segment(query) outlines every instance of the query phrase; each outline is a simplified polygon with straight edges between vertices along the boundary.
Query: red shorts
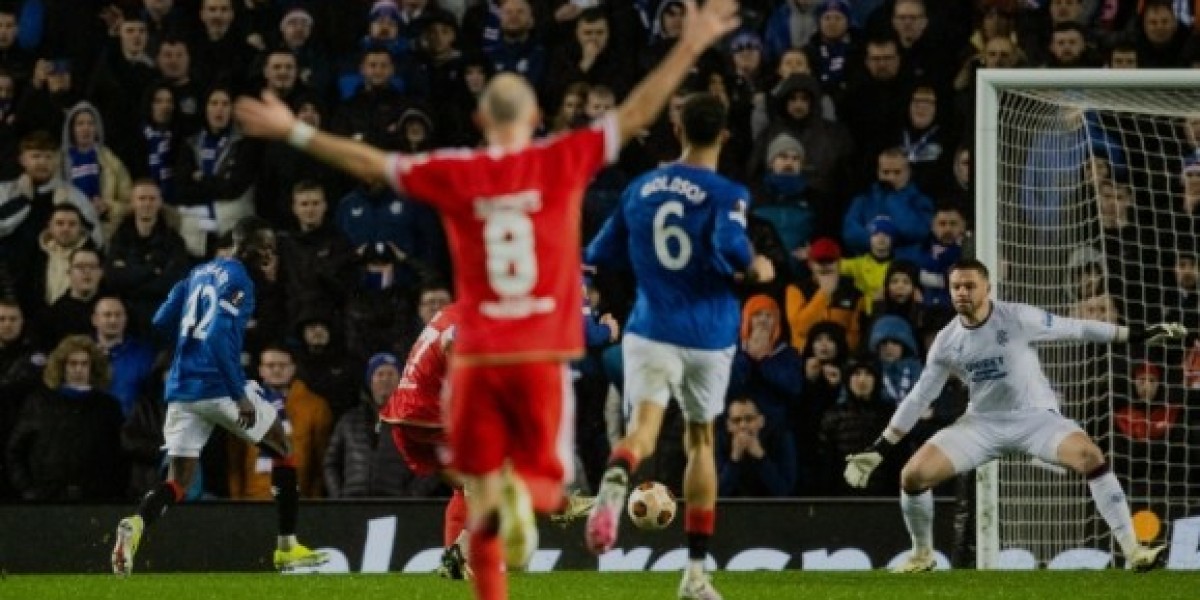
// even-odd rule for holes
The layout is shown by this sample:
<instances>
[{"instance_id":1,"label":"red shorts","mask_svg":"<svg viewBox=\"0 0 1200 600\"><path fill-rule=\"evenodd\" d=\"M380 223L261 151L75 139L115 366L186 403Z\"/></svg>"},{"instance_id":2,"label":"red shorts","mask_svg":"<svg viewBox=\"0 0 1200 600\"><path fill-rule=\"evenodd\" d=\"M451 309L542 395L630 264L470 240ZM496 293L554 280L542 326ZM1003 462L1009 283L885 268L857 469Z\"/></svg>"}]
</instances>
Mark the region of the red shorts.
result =
<instances>
[{"instance_id":1,"label":"red shorts","mask_svg":"<svg viewBox=\"0 0 1200 600\"><path fill-rule=\"evenodd\" d=\"M418 476L426 476L434 474L442 470L446 466L442 456L446 453L447 438L444 428L420 426L402 423L393 425L391 429L394 442L409 469Z\"/></svg>"},{"instance_id":2,"label":"red shorts","mask_svg":"<svg viewBox=\"0 0 1200 600\"><path fill-rule=\"evenodd\" d=\"M563 479L570 477L574 464L574 396L569 370L564 363L556 361L497 365L452 365L450 376L450 443L453 468L466 475L484 475L498 471L508 459L529 488L535 509L544 512L555 510L561 505Z\"/></svg>"}]
</instances>

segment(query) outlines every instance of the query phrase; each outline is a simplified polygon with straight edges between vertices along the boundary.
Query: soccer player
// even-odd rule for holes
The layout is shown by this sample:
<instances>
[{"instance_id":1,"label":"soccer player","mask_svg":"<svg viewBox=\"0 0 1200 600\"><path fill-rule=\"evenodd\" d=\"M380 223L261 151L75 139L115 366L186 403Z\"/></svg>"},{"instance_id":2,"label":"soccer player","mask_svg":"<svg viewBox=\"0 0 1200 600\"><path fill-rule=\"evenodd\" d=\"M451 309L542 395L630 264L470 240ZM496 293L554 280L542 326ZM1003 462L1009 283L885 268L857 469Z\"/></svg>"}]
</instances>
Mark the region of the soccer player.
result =
<instances>
[{"instance_id":1,"label":"soccer player","mask_svg":"<svg viewBox=\"0 0 1200 600\"><path fill-rule=\"evenodd\" d=\"M233 257L218 258L197 267L174 286L152 321L157 329L175 335L174 355L166 384L165 399L168 405L163 428L168 461L167 479L144 497L136 514L120 520L111 559L115 575L129 575L144 528L154 522L170 506L182 500L195 475L201 451L216 425L259 447L261 452L272 458L272 489L277 503L279 530L273 560L276 568L285 571L324 564L329 559L325 553L311 550L298 542L295 535L299 496L296 471L290 455L290 440L277 416L277 408L266 400L258 383L246 381L240 362L245 328L255 309L254 280L264 278L262 269L275 260L276 239L268 223L252 216L239 221L233 232Z\"/></svg>"},{"instance_id":2,"label":"soccer player","mask_svg":"<svg viewBox=\"0 0 1200 600\"><path fill-rule=\"evenodd\" d=\"M717 485L713 441L713 422L722 412L739 329L740 307L732 285L742 275L764 282L773 278L773 267L765 257L755 256L745 230L748 190L715 173L722 142L727 138L725 105L713 94L693 94L683 103L681 121L682 159L641 176L626 188L619 208L587 249L587 262L601 268L631 266L637 281L636 300L622 345L625 374L625 394L634 411L628 435L615 446L586 527L587 546L598 555L613 548L629 485L629 477L640 460L652 454L669 398L676 397L686 418L685 443L688 461L684 476L685 520L690 560L679 589L679 598L719 599L703 568L714 526Z\"/></svg>"},{"instance_id":3,"label":"soccer player","mask_svg":"<svg viewBox=\"0 0 1200 600\"><path fill-rule=\"evenodd\" d=\"M450 304L434 315L423 329L410 351L399 383L380 413L380 420L392 424L391 432L396 446L409 468L419 477L442 473L452 480L454 491L444 513L444 551L438 573L444 577L461 579L470 575L465 559L468 541L466 532L467 508L461 485L452 475L445 474L444 456L447 440L442 405L450 351L455 335L459 309L455 304Z\"/></svg>"},{"instance_id":4,"label":"soccer player","mask_svg":"<svg viewBox=\"0 0 1200 600\"><path fill-rule=\"evenodd\" d=\"M915 385L896 410L887 428L869 449L847 457L845 480L854 487L865 487L872 472L912 427L941 391L950 374L968 383L970 400L966 413L954 424L938 432L915 453L902 470L900 505L914 547L907 560L896 568L897 573L927 571L936 567L932 546L933 499L931 487L1011 451L1024 452L1050 464L1061 465L1085 477L1097 507L1118 542L1130 566L1141 572L1158 567L1165 545L1145 548L1136 538L1125 493L1106 462L1102 452L1076 423L1060 414L1056 395L1042 370L1034 344L1039 342L1078 341L1158 345L1182 340L1188 331L1179 323L1124 327L1096 321L1067 319L1027 305L990 299L989 273L985 265L974 259L961 259L951 268L949 276L950 294L957 317L938 333L929 351L926 367Z\"/></svg>"},{"instance_id":5,"label":"soccer player","mask_svg":"<svg viewBox=\"0 0 1200 600\"><path fill-rule=\"evenodd\" d=\"M320 132L298 120L280 99L265 93L262 99L241 98L236 112L246 134L284 141L367 181L389 181L397 190L437 207L446 226L454 260L455 285L461 311L451 368L450 466L463 475L471 531L468 558L478 599L506 598L508 585L499 563L521 569L536 550L537 532L532 511L551 512L564 504L562 483L571 465L570 427L559 427L573 421L567 361L582 355L580 240L580 215L583 190L600 167L617 159L621 145L649 126L701 53L739 24L736 0L708 0L700 9L690 0L684 33L668 54L616 109L590 126L534 143L531 138L540 120L534 91L521 77L507 72L492 78L481 96L477 116L488 145L485 149L443 151L412 156L386 153L363 143Z\"/></svg>"}]
</instances>

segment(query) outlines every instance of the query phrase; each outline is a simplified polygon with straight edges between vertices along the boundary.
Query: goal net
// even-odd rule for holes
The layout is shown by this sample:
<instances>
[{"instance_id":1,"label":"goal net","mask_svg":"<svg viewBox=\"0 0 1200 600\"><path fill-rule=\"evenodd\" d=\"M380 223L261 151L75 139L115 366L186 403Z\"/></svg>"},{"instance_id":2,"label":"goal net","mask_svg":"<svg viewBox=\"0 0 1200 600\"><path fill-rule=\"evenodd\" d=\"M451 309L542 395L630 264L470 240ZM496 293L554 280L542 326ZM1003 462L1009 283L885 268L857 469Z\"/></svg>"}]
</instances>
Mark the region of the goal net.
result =
<instances>
[{"instance_id":1,"label":"goal net","mask_svg":"<svg viewBox=\"0 0 1200 600\"><path fill-rule=\"evenodd\" d=\"M1200 75L1189 72L1150 72L1014 70L982 72L980 78L977 122L977 246L979 257L994 268L996 298L1029 303L1063 315L1137 325L1160 320L1180 320L1194 329L1200 314L1196 277L1196 236L1200 231L1200 201ZM1174 520L1200 514L1200 469L1191 470L1200 448L1200 404L1188 401L1188 393L1200 392L1200 355L1190 341L1173 349L1151 349L1126 345L1054 344L1041 348L1043 366L1060 399L1063 413L1078 422L1103 449L1129 497L1138 535L1146 542L1169 542ZM1092 568L1105 566L1118 550L1081 477L1022 457L1007 457L979 472L978 541L980 568Z\"/></svg>"}]
</instances>

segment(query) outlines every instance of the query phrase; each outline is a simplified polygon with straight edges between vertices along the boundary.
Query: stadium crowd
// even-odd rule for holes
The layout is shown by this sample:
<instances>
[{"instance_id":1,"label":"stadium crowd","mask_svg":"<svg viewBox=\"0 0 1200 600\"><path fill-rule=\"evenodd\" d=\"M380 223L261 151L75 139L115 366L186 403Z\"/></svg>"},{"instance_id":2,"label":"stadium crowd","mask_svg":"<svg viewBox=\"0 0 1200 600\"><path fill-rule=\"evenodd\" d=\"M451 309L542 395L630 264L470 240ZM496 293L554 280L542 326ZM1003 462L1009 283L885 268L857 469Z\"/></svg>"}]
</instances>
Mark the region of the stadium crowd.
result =
<instances>
[{"instance_id":1,"label":"stadium crowd","mask_svg":"<svg viewBox=\"0 0 1200 600\"><path fill-rule=\"evenodd\" d=\"M160 478L166 340L149 327L155 309L190 267L229 248L232 224L253 213L270 221L281 240L277 261L260 284L242 365L285 404L304 497L441 496L448 487L407 471L375 415L399 379L409 348L425 322L453 299L445 237L433 210L389 188L362 186L285 145L243 138L231 113L236 96L272 91L308 123L391 150L415 152L480 143L472 118L477 96L496 71L519 72L539 90L545 136L586 123L613 107L678 38L684 9L680 0L0 0L0 501L62 502L130 499ZM900 458L864 491L842 482L843 457L870 444L918 377L930 339L952 317L945 272L969 247L974 205L971 162L976 68L1038 67L1185 68L1200 66L1200 19L1194 3L1163 0L742 0L743 29L704 57L663 116L590 184L581 221L586 241L617 206L626 181L680 154L673 121L688 92L708 90L728 104L730 127L720 171L752 189L751 239L781 275L771 284L745 288L742 331L717 451L721 496L896 495ZM1193 238L1200 227L1200 120L1180 122L1159 154L1178 158L1161 195L1171 199L1147 221L1133 195L1132 150L1092 118L1104 165L1078 159L1066 172L1097 183L1097 214L1105 235L1071 257L1080 278L1062 312L1106 321L1168 319L1200 330L1200 270ZM1121 453L1147 468L1170 452L1200 452L1200 427L1184 393L1200 388L1200 345L1182 351L1122 360L1113 402ZM633 301L633 283L626 274L597 271L586 282L588 356L576 364L578 488L593 489L622 427L619 332ZM207 447L191 498L270 499L270 460L217 434ZM905 443L914 448L964 410L965 387L953 381ZM678 489L684 456L669 427L648 474ZM1053 215L1031 209L1027 222L1051 230ZM1146 303L1137 281L1163 289L1161 301ZM1030 179L1031 190L1055 184Z\"/></svg>"}]
</instances>

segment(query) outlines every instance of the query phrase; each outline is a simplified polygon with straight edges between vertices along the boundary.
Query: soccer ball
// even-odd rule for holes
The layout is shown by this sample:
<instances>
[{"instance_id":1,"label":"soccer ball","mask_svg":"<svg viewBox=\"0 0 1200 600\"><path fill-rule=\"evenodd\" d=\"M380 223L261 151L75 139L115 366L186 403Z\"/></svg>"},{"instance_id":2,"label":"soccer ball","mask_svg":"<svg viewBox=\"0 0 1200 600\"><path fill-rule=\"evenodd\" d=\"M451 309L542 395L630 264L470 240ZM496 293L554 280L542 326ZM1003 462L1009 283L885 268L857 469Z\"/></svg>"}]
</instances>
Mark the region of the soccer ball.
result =
<instances>
[{"instance_id":1,"label":"soccer ball","mask_svg":"<svg viewBox=\"0 0 1200 600\"><path fill-rule=\"evenodd\" d=\"M632 522L639 528L645 530L661 530L670 525L676 513L676 502L668 488L660 483L652 481L640 483L632 492L628 500L627 511Z\"/></svg>"}]
</instances>

